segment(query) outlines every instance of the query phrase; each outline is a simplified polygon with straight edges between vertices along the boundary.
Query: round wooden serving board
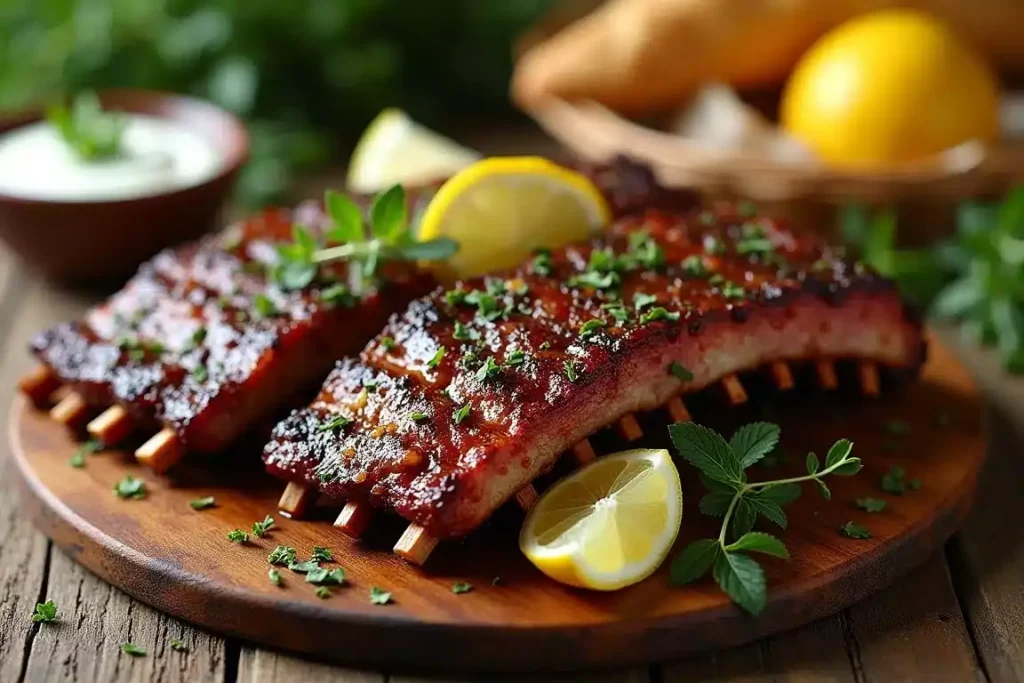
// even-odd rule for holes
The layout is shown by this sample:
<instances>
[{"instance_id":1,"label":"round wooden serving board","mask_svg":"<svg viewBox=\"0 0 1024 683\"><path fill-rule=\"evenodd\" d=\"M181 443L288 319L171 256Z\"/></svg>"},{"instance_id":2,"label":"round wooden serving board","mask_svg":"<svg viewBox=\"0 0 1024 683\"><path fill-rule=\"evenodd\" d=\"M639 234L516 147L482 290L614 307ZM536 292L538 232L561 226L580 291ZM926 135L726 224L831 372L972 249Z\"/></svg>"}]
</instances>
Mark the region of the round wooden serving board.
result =
<instances>
[{"instance_id":1,"label":"round wooden serving board","mask_svg":"<svg viewBox=\"0 0 1024 683\"><path fill-rule=\"evenodd\" d=\"M933 338L921 382L904 387L886 387L882 399L868 399L855 394L856 381L841 374L842 391L830 395L815 389L810 375L798 375L797 389L784 395L759 386L755 378L745 378L752 402L735 410L711 394L688 399L694 419L726 433L752 419L771 419L783 425L780 464L750 470L752 481L799 474L808 449L823 454L836 438L850 437L866 468L855 477L831 479L832 501L825 501L810 487L787 510L791 526L780 534L792 553L790 561L763 558L769 581L769 605L758 618L733 606L709 578L684 588L670 587L667 562L655 576L632 587L609 595L566 588L542 576L517 552L516 537L522 513L508 508L464 544L441 544L423 570L407 564L389 552L403 525L382 514L361 542L352 541L330 525L336 510L325 509L312 521L289 521L274 511L282 485L258 471L258 443L214 469L182 468L171 478L156 476L119 451L90 455L80 470L67 464L77 445L62 428L18 399L10 418L10 437L22 480L25 511L67 554L143 602L198 625L268 645L386 670L481 671L568 670L669 659L702 650L732 646L817 619L855 603L929 557L952 534L969 509L984 456L984 409L968 372ZM303 576L282 568L283 587L275 587L267 578L267 554L278 544L294 546L305 560L314 544L330 547L349 578L329 599L319 599ZM701 517L696 506L701 493L693 468L680 464L685 489L683 526L677 547L717 532L716 521ZM229 529L247 528L270 512L278 521L269 536L239 547L225 539ZM881 491L880 478L894 465L905 467L908 479L921 477L921 488L897 497ZM114 483L129 473L145 480L149 494L144 500L119 500L113 493ZM663 413L643 415L644 444L669 446ZM837 527L850 520L866 525L874 537L855 541L840 534ZM876 515L857 509L853 499L867 496L886 499L889 508ZM392 592L395 603L379 607L368 600L371 585ZM208 495L216 496L216 508L196 512L187 502ZM599 453L622 448L614 436L595 438ZM892 420L904 421L909 432L899 437L885 427ZM472 582L472 592L453 594L454 582Z\"/></svg>"}]
</instances>

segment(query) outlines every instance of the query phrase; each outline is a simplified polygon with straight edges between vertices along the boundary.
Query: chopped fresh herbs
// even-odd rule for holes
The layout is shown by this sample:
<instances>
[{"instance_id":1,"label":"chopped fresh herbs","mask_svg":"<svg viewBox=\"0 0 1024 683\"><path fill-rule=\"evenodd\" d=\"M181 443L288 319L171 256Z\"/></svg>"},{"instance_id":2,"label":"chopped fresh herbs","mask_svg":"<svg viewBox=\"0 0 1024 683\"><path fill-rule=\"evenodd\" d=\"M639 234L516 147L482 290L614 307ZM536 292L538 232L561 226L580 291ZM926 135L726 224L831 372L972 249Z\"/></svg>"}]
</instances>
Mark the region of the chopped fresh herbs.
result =
<instances>
[{"instance_id":1,"label":"chopped fresh herbs","mask_svg":"<svg viewBox=\"0 0 1024 683\"><path fill-rule=\"evenodd\" d=\"M336 416L318 425L317 432L333 431L337 429L343 428L352 422L350 418L343 416Z\"/></svg>"},{"instance_id":2,"label":"chopped fresh herbs","mask_svg":"<svg viewBox=\"0 0 1024 683\"><path fill-rule=\"evenodd\" d=\"M249 534L241 529L235 529L227 532L227 538L232 542L238 544L243 544L249 542Z\"/></svg>"},{"instance_id":3,"label":"chopped fresh herbs","mask_svg":"<svg viewBox=\"0 0 1024 683\"><path fill-rule=\"evenodd\" d=\"M634 310L638 312L651 305L657 302L657 296L653 294L649 294L642 292L636 292L633 298L634 306Z\"/></svg>"},{"instance_id":4,"label":"chopped fresh herbs","mask_svg":"<svg viewBox=\"0 0 1024 683\"><path fill-rule=\"evenodd\" d=\"M93 454L103 449L104 444L97 439L89 439L76 450L69 461L69 465L76 468L84 468L86 456Z\"/></svg>"},{"instance_id":5,"label":"chopped fresh herbs","mask_svg":"<svg viewBox=\"0 0 1024 683\"><path fill-rule=\"evenodd\" d=\"M329 569L319 567L306 573L306 582L319 585L340 585L344 583L345 579L345 571L341 568Z\"/></svg>"},{"instance_id":6,"label":"chopped fresh herbs","mask_svg":"<svg viewBox=\"0 0 1024 683\"><path fill-rule=\"evenodd\" d=\"M51 125L79 159L86 162L102 160L118 156L121 152L121 140L126 123L125 116L104 111L98 97L92 92L82 92L75 97L70 108L64 102L50 107L46 111L47 122Z\"/></svg>"},{"instance_id":7,"label":"chopped fresh herbs","mask_svg":"<svg viewBox=\"0 0 1024 683\"><path fill-rule=\"evenodd\" d=\"M460 288L456 289L445 291L444 295L446 303L451 306L457 306L465 302L468 294L466 290Z\"/></svg>"},{"instance_id":8,"label":"chopped fresh herbs","mask_svg":"<svg viewBox=\"0 0 1024 683\"><path fill-rule=\"evenodd\" d=\"M718 286L720 292L726 299L735 300L746 298L747 292L743 286L734 282L726 280Z\"/></svg>"},{"instance_id":9,"label":"chopped fresh herbs","mask_svg":"<svg viewBox=\"0 0 1024 683\"><path fill-rule=\"evenodd\" d=\"M888 493L896 495L901 495L906 492L908 488L915 488L905 478L906 473L903 467L897 466L893 466L890 471L883 475L881 482L881 486L882 490ZM917 488L921 487L918 480Z\"/></svg>"},{"instance_id":10,"label":"chopped fresh herbs","mask_svg":"<svg viewBox=\"0 0 1024 683\"><path fill-rule=\"evenodd\" d=\"M198 511L204 510L215 506L215 498L211 496L201 498L192 500L188 503L192 509Z\"/></svg>"},{"instance_id":11,"label":"chopped fresh herbs","mask_svg":"<svg viewBox=\"0 0 1024 683\"><path fill-rule=\"evenodd\" d=\"M37 603L31 618L34 623L48 623L55 620L57 612L57 608L55 604L51 599L43 603Z\"/></svg>"},{"instance_id":12,"label":"chopped fresh herbs","mask_svg":"<svg viewBox=\"0 0 1024 683\"><path fill-rule=\"evenodd\" d=\"M469 341L475 339L478 335L466 325L459 321L454 322L453 338L460 341Z\"/></svg>"},{"instance_id":13,"label":"chopped fresh herbs","mask_svg":"<svg viewBox=\"0 0 1024 683\"><path fill-rule=\"evenodd\" d=\"M880 499L869 497L865 497L856 499L856 506L870 513L879 513L886 509L887 505L886 501Z\"/></svg>"},{"instance_id":14,"label":"chopped fresh herbs","mask_svg":"<svg viewBox=\"0 0 1024 683\"><path fill-rule=\"evenodd\" d=\"M329 587L322 585L316 588L314 592L315 596L321 599L326 599L332 596L332 592Z\"/></svg>"},{"instance_id":15,"label":"chopped fresh herbs","mask_svg":"<svg viewBox=\"0 0 1024 683\"><path fill-rule=\"evenodd\" d=\"M517 367L526 362L526 354L520 349L515 349L507 353L503 366L509 368Z\"/></svg>"},{"instance_id":16,"label":"chopped fresh herbs","mask_svg":"<svg viewBox=\"0 0 1024 683\"><path fill-rule=\"evenodd\" d=\"M263 521L257 521L252 524L252 530L255 536L262 537L266 535L275 524L275 520L270 515L266 515Z\"/></svg>"},{"instance_id":17,"label":"chopped fresh herbs","mask_svg":"<svg viewBox=\"0 0 1024 683\"><path fill-rule=\"evenodd\" d=\"M444 357L446 353L446 347L442 346L437 350L432 358L428 361L427 366L430 368L434 368L438 366Z\"/></svg>"},{"instance_id":18,"label":"chopped fresh herbs","mask_svg":"<svg viewBox=\"0 0 1024 683\"><path fill-rule=\"evenodd\" d=\"M189 646L180 639L176 638L172 638L169 643L172 650L180 652L189 652Z\"/></svg>"},{"instance_id":19,"label":"chopped fresh herbs","mask_svg":"<svg viewBox=\"0 0 1024 683\"><path fill-rule=\"evenodd\" d=\"M579 329L579 333L582 338L585 338L593 334L598 330L606 326L607 323L603 320L594 318L584 322Z\"/></svg>"},{"instance_id":20,"label":"chopped fresh herbs","mask_svg":"<svg viewBox=\"0 0 1024 683\"><path fill-rule=\"evenodd\" d=\"M130 475L126 475L123 479L117 482L114 487L114 491L117 497L124 499L141 499L146 497L147 493L145 482Z\"/></svg>"},{"instance_id":21,"label":"chopped fresh herbs","mask_svg":"<svg viewBox=\"0 0 1024 683\"><path fill-rule=\"evenodd\" d=\"M575 362L571 359L566 359L564 362L564 366L567 379L571 382L576 382L578 378L578 374Z\"/></svg>"},{"instance_id":22,"label":"chopped fresh herbs","mask_svg":"<svg viewBox=\"0 0 1024 683\"><path fill-rule=\"evenodd\" d=\"M369 594L370 603L376 605L388 605L392 600L392 594L376 586L371 586Z\"/></svg>"},{"instance_id":23,"label":"chopped fresh herbs","mask_svg":"<svg viewBox=\"0 0 1024 683\"><path fill-rule=\"evenodd\" d=\"M121 645L120 648L121 652L129 655L139 657L147 655L147 649L129 642Z\"/></svg>"},{"instance_id":24,"label":"chopped fresh herbs","mask_svg":"<svg viewBox=\"0 0 1024 683\"><path fill-rule=\"evenodd\" d=\"M687 275L693 277L703 277L707 275L708 269L703 257L700 255L694 254L685 258L682 262L682 268Z\"/></svg>"},{"instance_id":25,"label":"chopped fresh herbs","mask_svg":"<svg viewBox=\"0 0 1024 683\"><path fill-rule=\"evenodd\" d=\"M253 298L253 305L258 315L262 318L267 318L272 317L278 314L278 310L274 302L267 295L260 293Z\"/></svg>"},{"instance_id":26,"label":"chopped fresh herbs","mask_svg":"<svg viewBox=\"0 0 1024 683\"><path fill-rule=\"evenodd\" d=\"M380 348L386 351L392 350L396 346L396 342L393 337L389 336L384 336L379 339L378 345L379 343Z\"/></svg>"},{"instance_id":27,"label":"chopped fresh herbs","mask_svg":"<svg viewBox=\"0 0 1024 683\"><path fill-rule=\"evenodd\" d=\"M429 420L429 414L422 412L414 412L409 414L409 418L415 422L423 422Z\"/></svg>"},{"instance_id":28,"label":"chopped fresh herbs","mask_svg":"<svg viewBox=\"0 0 1024 683\"><path fill-rule=\"evenodd\" d=\"M592 271L589 271L570 277L567 283L570 287L588 287L599 290L611 289L617 287L621 281L620 276L614 272L609 272L603 273Z\"/></svg>"},{"instance_id":29,"label":"chopped fresh herbs","mask_svg":"<svg viewBox=\"0 0 1024 683\"><path fill-rule=\"evenodd\" d=\"M197 364L192 371L192 375L196 381L201 383L206 382L209 376L208 370L206 366L202 364Z\"/></svg>"},{"instance_id":30,"label":"chopped fresh herbs","mask_svg":"<svg viewBox=\"0 0 1024 683\"><path fill-rule=\"evenodd\" d=\"M269 581L276 586L281 586L283 582L280 571L274 567L269 567L267 575Z\"/></svg>"},{"instance_id":31,"label":"chopped fresh herbs","mask_svg":"<svg viewBox=\"0 0 1024 683\"><path fill-rule=\"evenodd\" d=\"M297 554L295 547L278 545L268 556L268 563L276 565L288 566L295 562Z\"/></svg>"},{"instance_id":32,"label":"chopped fresh herbs","mask_svg":"<svg viewBox=\"0 0 1024 683\"><path fill-rule=\"evenodd\" d=\"M666 309L662 307L654 307L642 314L639 319L640 324L647 324L652 322L664 320L671 321L678 321L681 315L677 312L670 312Z\"/></svg>"},{"instance_id":33,"label":"chopped fresh herbs","mask_svg":"<svg viewBox=\"0 0 1024 683\"><path fill-rule=\"evenodd\" d=\"M670 365L670 370L671 374L681 381L686 382L691 382L694 378L693 373L681 364L673 360Z\"/></svg>"},{"instance_id":34,"label":"chopped fresh herbs","mask_svg":"<svg viewBox=\"0 0 1024 683\"><path fill-rule=\"evenodd\" d=\"M539 349L542 350L547 350L551 348L551 344L549 341L545 341L540 344Z\"/></svg>"},{"instance_id":35,"label":"chopped fresh herbs","mask_svg":"<svg viewBox=\"0 0 1024 683\"><path fill-rule=\"evenodd\" d=\"M548 276L552 273L553 263L550 251L544 250L538 250L537 254L530 264L530 273L541 276Z\"/></svg>"},{"instance_id":36,"label":"chopped fresh herbs","mask_svg":"<svg viewBox=\"0 0 1024 683\"><path fill-rule=\"evenodd\" d=\"M330 548L321 546L313 546L311 553L311 560L319 562L332 562L334 558Z\"/></svg>"},{"instance_id":37,"label":"chopped fresh herbs","mask_svg":"<svg viewBox=\"0 0 1024 683\"><path fill-rule=\"evenodd\" d=\"M462 582L457 582L451 587L451 592L455 594L462 594L467 593L472 591L473 587L472 583Z\"/></svg>"},{"instance_id":38,"label":"chopped fresh herbs","mask_svg":"<svg viewBox=\"0 0 1024 683\"><path fill-rule=\"evenodd\" d=\"M328 305L335 306L352 307L355 303L355 298L347 286L337 283L319 291L319 299Z\"/></svg>"},{"instance_id":39,"label":"chopped fresh herbs","mask_svg":"<svg viewBox=\"0 0 1024 683\"><path fill-rule=\"evenodd\" d=\"M853 539L869 539L872 537L872 533L865 527L852 521L849 521L840 527L840 532L846 536Z\"/></svg>"},{"instance_id":40,"label":"chopped fresh herbs","mask_svg":"<svg viewBox=\"0 0 1024 683\"><path fill-rule=\"evenodd\" d=\"M723 518L718 536L693 542L672 559L671 580L677 585L692 582L710 571L715 580L733 601L752 614L760 614L767 602L767 587L764 573L760 565L749 553L761 553L788 560L789 554L782 541L769 534L752 530L759 515L785 529L788 520L782 507L801 496L801 482L814 482L824 496L827 490L822 480L826 475L851 476L862 468L861 459L851 456L852 443L846 440L837 441L828 451L823 469L816 455L807 457L807 475L763 482L748 482L745 470L759 461L776 448L780 433L779 426L764 422L748 424L738 429L729 441L708 428L690 422L673 424L669 429L674 446L682 457L701 472L701 479L710 492L700 500L702 513Z\"/></svg>"},{"instance_id":41,"label":"chopped fresh herbs","mask_svg":"<svg viewBox=\"0 0 1024 683\"><path fill-rule=\"evenodd\" d=\"M305 573L319 569L320 569L319 563L313 559L302 562L292 562L288 564L288 569L297 573Z\"/></svg>"},{"instance_id":42,"label":"chopped fresh herbs","mask_svg":"<svg viewBox=\"0 0 1024 683\"><path fill-rule=\"evenodd\" d=\"M456 411L453 419L456 424L460 424L467 418L469 414L472 409L472 402L467 402Z\"/></svg>"},{"instance_id":43,"label":"chopped fresh herbs","mask_svg":"<svg viewBox=\"0 0 1024 683\"><path fill-rule=\"evenodd\" d=\"M495 377L500 373L501 367L495 360L493 356L489 356L478 369L475 376L478 381L484 381Z\"/></svg>"},{"instance_id":44,"label":"chopped fresh herbs","mask_svg":"<svg viewBox=\"0 0 1024 683\"><path fill-rule=\"evenodd\" d=\"M206 338L207 334L207 330L204 326L199 326L194 332L191 338L192 345L196 347L200 346Z\"/></svg>"}]
</instances>

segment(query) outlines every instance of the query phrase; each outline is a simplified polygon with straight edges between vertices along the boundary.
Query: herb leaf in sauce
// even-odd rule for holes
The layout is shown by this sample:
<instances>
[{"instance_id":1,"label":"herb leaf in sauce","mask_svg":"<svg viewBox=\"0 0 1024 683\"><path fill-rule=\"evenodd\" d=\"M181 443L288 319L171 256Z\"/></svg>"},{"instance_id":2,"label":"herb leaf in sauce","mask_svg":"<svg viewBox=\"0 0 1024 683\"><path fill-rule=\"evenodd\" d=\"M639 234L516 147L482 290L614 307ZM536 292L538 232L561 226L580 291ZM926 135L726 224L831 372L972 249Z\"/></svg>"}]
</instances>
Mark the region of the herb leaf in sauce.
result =
<instances>
[{"instance_id":1,"label":"herb leaf in sauce","mask_svg":"<svg viewBox=\"0 0 1024 683\"><path fill-rule=\"evenodd\" d=\"M670 370L671 374L681 381L686 382L691 382L694 378L693 373L680 363L673 361L670 365Z\"/></svg>"},{"instance_id":2,"label":"herb leaf in sauce","mask_svg":"<svg viewBox=\"0 0 1024 683\"><path fill-rule=\"evenodd\" d=\"M46 111L46 120L60 135L63 140L80 159L87 162L106 159L118 156L121 152L121 140L126 123L125 116L104 111L96 94L92 92L82 92L75 97L70 108L64 102L50 107Z\"/></svg>"},{"instance_id":3,"label":"herb leaf in sauce","mask_svg":"<svg viewBox=\"0 0 1024 683\"><path fill-rule=\"evenodd\" d=\"M456 411L453 419L456 424L460 424L467 418L469 414L472 409L472 402L467 402Z\"/></svg>"}]
</instances>

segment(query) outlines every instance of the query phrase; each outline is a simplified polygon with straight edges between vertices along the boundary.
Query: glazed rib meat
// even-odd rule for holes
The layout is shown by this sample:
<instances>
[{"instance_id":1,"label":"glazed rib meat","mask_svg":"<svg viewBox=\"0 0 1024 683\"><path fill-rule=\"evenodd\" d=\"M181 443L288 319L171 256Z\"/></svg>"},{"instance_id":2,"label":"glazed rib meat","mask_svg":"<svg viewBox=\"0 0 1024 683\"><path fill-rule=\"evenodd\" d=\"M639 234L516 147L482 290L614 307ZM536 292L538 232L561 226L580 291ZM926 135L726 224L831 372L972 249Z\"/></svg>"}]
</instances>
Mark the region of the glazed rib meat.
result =
<instances>
[{"instance_id":1,"label":"glazed rib meat","mask_svg":"<svg viewBox=\"0 0 1024 683\"><path fill-rule=\"evenodd\" d=\"M39 334L30 345L34 354L91 406L123 405L139 429L172 428L187 450L210 453L220 451L260 419L270 418L299 392L313 390L340 355L357 352L393 312L434 287L434 279L413 269L391 270L378 286L355 297L345 288L346 270L342 265L332 271L333 278L298 291L286 291L267 276L276 257L275 245L292 240L292 223L301 223L315 235L324 229L325 219L321 206L312 203L293 210L268 211L194 244L162 252L144 265L119 293L86 314L84 320L61 324Z\"/></svg>"},{"instance_id":2,"label":"glazed rib meat","mask_svg":"<svg viewBox=\"0 0 1024 683\"><path fill-rule=\"evenodd\" d=\"M512 272L461 282L417 300L388 324L357 358L339 361L314 403L278 424L263 456L270 473L342 500L365 502L394 511L441 539L466 535L577 442L631 412L657 408L677 394L699 390L730 374L778 361L855 358L915 371L923 360L924 348L919 321L904 305L894 285L813 236L792 234L775 223L726 206L683 214L652 212L619 220L601 240L539 255Z\"/></svg>"}]
</instances>

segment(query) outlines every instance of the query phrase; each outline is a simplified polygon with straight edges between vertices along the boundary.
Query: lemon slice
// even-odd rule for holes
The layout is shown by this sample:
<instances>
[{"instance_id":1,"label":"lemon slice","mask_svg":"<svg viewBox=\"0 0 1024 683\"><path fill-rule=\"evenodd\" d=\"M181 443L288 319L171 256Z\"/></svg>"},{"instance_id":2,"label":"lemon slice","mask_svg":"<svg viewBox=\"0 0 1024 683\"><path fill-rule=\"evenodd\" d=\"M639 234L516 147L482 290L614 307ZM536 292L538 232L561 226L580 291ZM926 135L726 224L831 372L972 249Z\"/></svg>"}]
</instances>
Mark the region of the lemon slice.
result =
<instances>
[{"instance_id":1,"label":"lemon slice","mask_svg":"<svg viewBox=\"0 0 1024 683\"><path fill-rule=\"evenodd\" d=\"M526 519L520 537L520 550L546 575L565 584L599 590L614 590L639 582L654 572L663 562L678 534L682 513L682 494L678 472L667 450L644 449L628 451L603 457L561 481L545 493Z\"/></svg>"},{"instance_id":2,"label":"lemon slice","mask_svg":"<svg viewBox=\"0 0 1024 683\"><path fill-rule=\"evenodd\" d=\"M423 215L419 231L420 239L426 240L444 236L455 240L461 245L458 252L447 264L457 277L469 277L516 265L540 247L555 248L574 241L583 240L600 231L610 221L610 210L602 194L585 176L539 157L495 157L480 161L461 171L446 182L431 201Z\"/></svg>"},{"instance_id":3,"label":"lemon slice","mask_svg":"<svg viewBox=\"0 0 1024 683\"><path fill-rule=\"evenodd\" d=\"M403 111L393 108L383 110L366 129L357 144L350 160L347 178L348 189L356 192L373 193L400 182L408 185L444 179L479 159L479 154L415 122Z\"/></svg>"}]
</instances>

